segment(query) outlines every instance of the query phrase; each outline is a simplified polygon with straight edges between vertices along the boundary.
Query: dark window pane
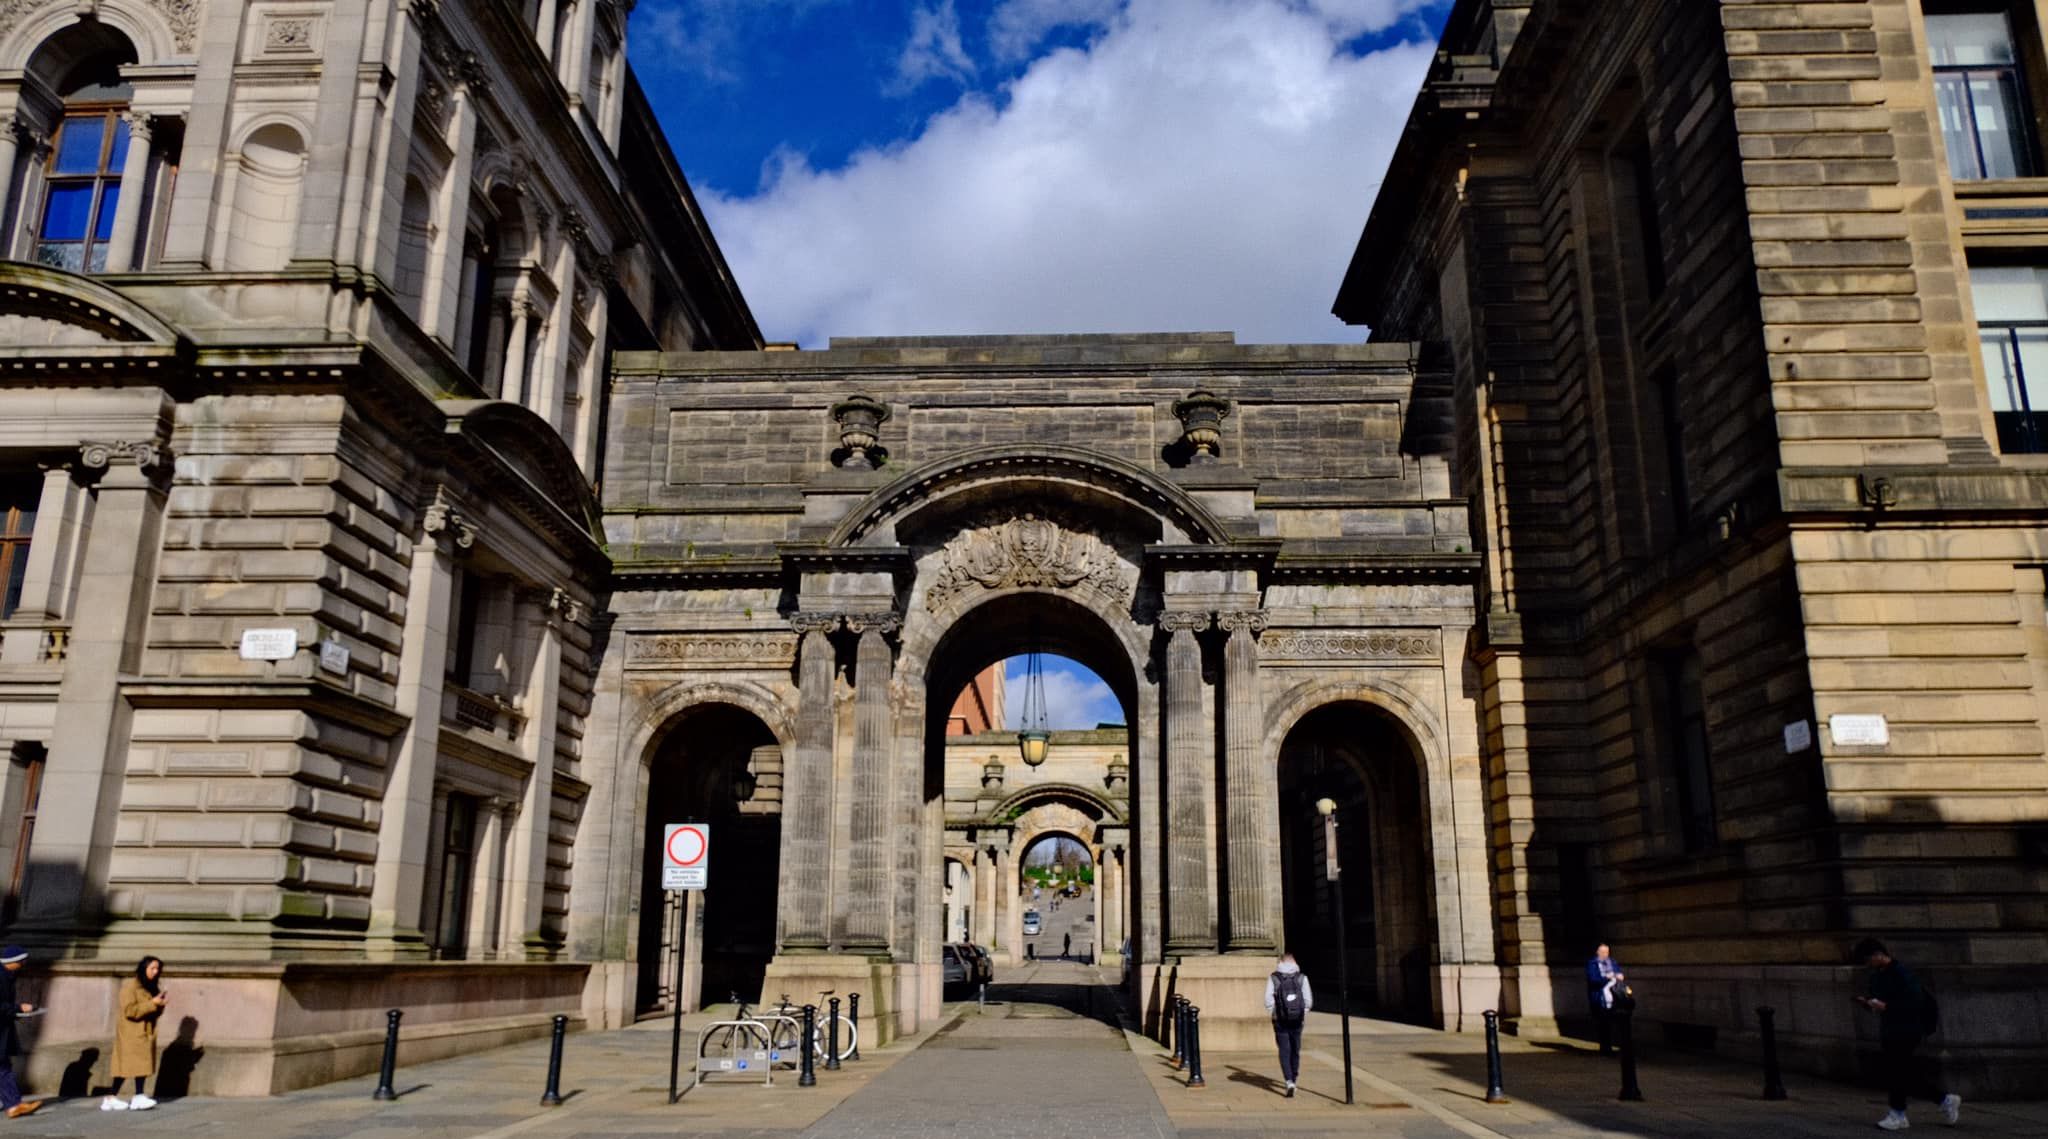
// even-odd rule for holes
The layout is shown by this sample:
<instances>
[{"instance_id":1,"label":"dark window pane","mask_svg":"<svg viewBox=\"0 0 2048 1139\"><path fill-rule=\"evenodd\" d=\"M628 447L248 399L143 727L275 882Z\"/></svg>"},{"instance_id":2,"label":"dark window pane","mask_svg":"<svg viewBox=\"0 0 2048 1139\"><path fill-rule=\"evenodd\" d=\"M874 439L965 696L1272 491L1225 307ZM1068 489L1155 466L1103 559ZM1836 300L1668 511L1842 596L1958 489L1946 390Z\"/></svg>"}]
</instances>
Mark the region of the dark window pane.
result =
<instances>
[{"instance_id":1,"label":"dark window pane","mask_svg":"<svg viewBox=\"0 0 2048 1139\"><path fill-rule=\"evenodd\" d=\"M1936 67L1961 66L2014 63L2013 39L2006 15L2001 12L1951 14L1930 14L1926 18L1931 60Z\"/></svg>"},{"instance_id":2,"label":"dark window pane","mask_svg":"<svg viewBox=\"0 0 2048 1139\"><path fill-rule=\"evenodd\" d=\"M45 241L76 241L84 239L89 221L94 187L89 183L79 184L62 184L51 186L47 194L43 221L38 236Z\"/></svg>"},{"instance_id":3,"label":"dark window pane","mask_svg":"<svg viewBox=\"0 0 2048 1139\"><path fill-rule=\"evenodd\" d=\"M82 271L84 267L84 246L81 242L59 243L44 242L38 244L36 251L36 262L44 266L72 271Z\"/></svg>"},{"instance_id":4,"label":"dark window pane","mask_svg":"<svg viewBox=\"0 0 2048 1139\"><path fill-rule=\"evenodd\" d=\"M123 168L129 139L129 125L125 117L117 116L115 122L115 133L111 150L108 156L105 169L112 172L118 172Z\"/></svg>"},{"instance_id":5,"label":"dark window pane","mask_svg":"<svg viewBox=\"0 0 2048 1139\"><path fill-rule=\"evenodd\" d=\"M18 607L23 586L28 558L27 542L0 547L0 573L4 573L4 588L0 588L0 619L11 617Z\"/></svg>"},{"instance_id":6,"label":"dark window pane","mask_svg":"<svg viewBox=\"0 0 2048 1139\"><path fill-rule=\"evenodd\" d=\"M63 122L58 142L54 173L63 174L95 174L100 168L101 145L104 137L105 121L102 116L68 118Z\"/></svg>"},{"instance_id":7,"label":"dark window pane","mask_svg":"<svg viewBox=\"0 0 2048 1139\"><path fill-rule=\"evenodd\" d=\"M94 241L99 242L107 241L111 236L120 190L118 182L112 181L104 184L94 230Z\"/></svg>"}]
</instances>

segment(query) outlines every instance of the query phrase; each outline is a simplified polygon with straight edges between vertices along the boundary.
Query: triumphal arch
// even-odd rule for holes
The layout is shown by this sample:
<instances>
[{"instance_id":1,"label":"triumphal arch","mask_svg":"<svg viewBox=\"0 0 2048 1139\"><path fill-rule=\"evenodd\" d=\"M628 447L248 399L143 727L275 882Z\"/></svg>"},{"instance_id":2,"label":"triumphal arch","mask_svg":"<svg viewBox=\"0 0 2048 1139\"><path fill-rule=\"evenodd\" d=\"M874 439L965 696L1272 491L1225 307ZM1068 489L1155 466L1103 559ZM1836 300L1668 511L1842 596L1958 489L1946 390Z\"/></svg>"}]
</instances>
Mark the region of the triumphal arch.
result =
<instances>
[{"instance_id":1,"label":"triumphal arch","mask_svg":"<svg viewBox=\"0 0 2048 1139\"><path fill-rule=\"evenodd\" d=\"M675 998L663 950L679 938L689 950L681 1000L717 1000L750 982L770 995L861 991L863 1020L886 1037L931 1020L940 1007L948 893L972 875L974 937L1005 950L994 897L1017 890L1015 855L1038 831L1074 832L1099 859L1099 945L1149 1019L1176 990L1204 1006L1207 1039L1263 1029L1259 982L1283 946L1319 969L1337 963L1318 798L1337 800L1354 987L1392 1014L1455 1027L1498 994L1471 633L1481 580L1464 496L1452 487L1437 362L1403 345L1244 346L1226 334L850 339L813 352L626 354L616 357L601 501L614 569L608 636L585 735L594 780L572 870L571 946L622 1016ZM1124 711L1123 745L1026 794L973 791L988 761L947 747L943 723L955 695L989 664L1034 648L1085 663L1112 687ZM653 846L662 823L690 818L714 825L713 887L679 908L659 890Z\"/></svg>"}]
</instances>

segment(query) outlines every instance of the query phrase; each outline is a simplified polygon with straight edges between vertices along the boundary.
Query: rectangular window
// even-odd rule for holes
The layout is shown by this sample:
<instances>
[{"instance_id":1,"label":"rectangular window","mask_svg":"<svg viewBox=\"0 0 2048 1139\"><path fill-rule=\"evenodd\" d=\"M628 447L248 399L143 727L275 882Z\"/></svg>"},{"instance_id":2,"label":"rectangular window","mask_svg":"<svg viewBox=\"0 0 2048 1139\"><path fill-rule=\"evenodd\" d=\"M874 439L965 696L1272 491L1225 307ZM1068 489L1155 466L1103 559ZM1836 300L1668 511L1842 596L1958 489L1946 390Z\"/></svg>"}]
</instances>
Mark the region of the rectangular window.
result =
<instances>
[{"instance_id":1,"label":"rectangular window","mask_svg":"<svg viewBox=\"0 0 2048 1139\"><path fill-rule=\"evenodd\" d=\"M2029 103L2010 17L2005 10L1928 14L1926 22L1939 118L1953 178L1963 180L2027 177L2038 171L2029 125Z\"/></svg>"},{"instance_id":2,"label":"rectangular window","mask_svg":"<svg viewBox=\"0 0 2048 1139\"><path fill-rule=\"evenodd\" d=\"M432 942L441 957L460 957L466 948L467 922L475 859L477 800L466 795L449 794L446 803L435 932Z\"/></svg>"},{"instance_id":3,"label":"rectangular window","mask_svg":"<svg viewBox=\"0 0 2048 1139\"><path fill-rule=\"evenodd\" d=\"M1677 370L1674 364L1666 363L1652 376L1652 388L1663 445L1667 502L1670 520L1682 531L1691 519L1691 502L1685 453L1682 409Z\"/></svg>"},{"instance_id":4,"label":"rectangular window","mask_svg":"<svg viewBox=\"0 0 2048 1139\"><path fill-rule=\"evenodd\" d=\"M1639 125L1622 157L1629 171L1636 231L1634 235L1648 297L1655 298L1662 294L1668 282L1661 228L1657 206L1655 170L1647 129Z\"/></svg>"},{"instance_id":5,"label":"rectangular window","mask_svg":"<svg viewBox=\"0 0 2048 1139\"><path fill-rule=\"evenodd\" d=\"M471 683L477 637L479 615L486 584L483 580L468 572L458 571L455 578L453 605L456 621L445 675L460 685L467 686Z\"/></svg>"},{"instance_id":6,"label":"rectangular window","mask_svg":"<svg viewBox=\"0 0 2048 1139\"><path fill-rule=\"evenodd\" d=\"M33 477L0 477L0 619L12 617L19 605L25 579L30 543L41 495L41 480Z\"/></svg>"},{"instance_id":7,"label":"rectangular window","mask_svg":"<svg viewBox=\"0 0 2048 1139\"><path fill-rule=\"evenodd\" d=\"M47 178L37 232L36 260L43 265L79 272L103 271L121 191L120 176L129 141L129 126L119 106L69 112L60 122L48 162Z\"/></svg>"},{"instance_id":8,"label":"rectangular window","mask_svg":"<svg viewBox=\"0 0 2048 1139\"><path fill-rule=\"evenodd\" d=\"M1970 281L1991 408L1995 417L1999 449L2006 453L2037 453L2048 451L2048 268L2034 267L1982 266L1970 269ZM2038 395L2031 390L2036 383L2044 387Z\"/></svg>"},{"instance_id":9,"label":"rectangular window","mask_svg":"<svg viewBox=\"0 0 2048 1139\"><path fill-rule=\"evenodd\" d=\"M1718 842L1710 754L1705 718L1701 663L1698 654L1690 648L1659 653L1654 661L1659 746L1668 758L1669 772L1676 789L1678 822L1685 850L1690 852L1709 848Z\"/></svg>"},{"instance_id":10,"label":"rectangular window","mask_svg":"<svg viewBox=\"0 0 2048 1139\"><path fill-rule=\"evenodd\" d=\"M4 904L0 909L0 924L12 924L27 887L31 846L38 811L41 779L44 768L44 752L38 747L23 761L17 760L21 767L21 814L15 825L15 842Z\"/></svg>"}]
</instances>

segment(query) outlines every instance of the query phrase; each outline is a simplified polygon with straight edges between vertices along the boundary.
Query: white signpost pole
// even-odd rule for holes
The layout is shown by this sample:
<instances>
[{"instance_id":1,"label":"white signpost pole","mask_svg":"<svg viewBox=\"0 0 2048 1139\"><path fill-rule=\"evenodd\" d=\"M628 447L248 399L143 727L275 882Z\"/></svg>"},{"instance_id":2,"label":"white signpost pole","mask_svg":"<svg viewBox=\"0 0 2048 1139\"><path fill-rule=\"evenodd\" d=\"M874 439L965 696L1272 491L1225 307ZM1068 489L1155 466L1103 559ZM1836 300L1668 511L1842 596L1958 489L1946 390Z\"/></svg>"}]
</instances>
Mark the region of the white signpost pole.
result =
<instances>
[{"instance_id":1,"label":"white signpost pole","mask_svg":"<svg viewBox=\"0 0 2048 1139\"><path fill-rule=\"evenodd\" d=\"M709 825L697 823L665 824L663 846L663 889L670 892L700 891L706 888L708 879ZM680 1058L684 940L688 933L688 921L679 920L674 943L674 968L671 995L673 1011L669 1103L673 1104L679 1098L678 1077Z\"/></svg>"}]
</instances>

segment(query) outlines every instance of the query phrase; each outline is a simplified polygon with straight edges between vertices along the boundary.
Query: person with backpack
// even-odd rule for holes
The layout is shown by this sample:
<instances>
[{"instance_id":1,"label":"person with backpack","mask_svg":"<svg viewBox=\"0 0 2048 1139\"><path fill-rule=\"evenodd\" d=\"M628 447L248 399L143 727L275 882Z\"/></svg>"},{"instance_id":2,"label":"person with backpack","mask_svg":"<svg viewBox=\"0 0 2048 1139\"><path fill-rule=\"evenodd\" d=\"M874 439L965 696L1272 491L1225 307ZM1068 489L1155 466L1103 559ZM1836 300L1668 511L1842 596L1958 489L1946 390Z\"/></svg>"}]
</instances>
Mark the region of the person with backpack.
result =
<instances>
[{"instance_id":1,"label":"person with backpack","mask_svg":"<svg viewBox=\"0 0 2048 1139\"><path fill-rule=\"evenodd\" d=\"M1910 1095L1916 1092L1938 1104L1948 1125L1958 1122L1961 1097L1935 1089L1914 1054L1923 1039L1938 1029L1938 1004L1913 973L1890 955L1882 941L1867 937L1856 945L1851 956L1869 971L1868 994L1854 999L1880 1016L1880 1039L1889 1111L1876 1125L1887 1132L1909 1128L1906 1111Z\"/></svg>"},{"instance_id":2,"label":"person with backpack","mask_svg":"<svg viewBox=\"0 0 2048 1139\"><path fill-rule=\"evenodd\" d=\"M1286 1097L1294 1098L1298 1074L1302 1032L1306 1017L1313 1005L1309 982L1302 973L1293 954L1285 953L1280 958L1276 969L1268 978L1265 989L1265 1006L1273 1021Z\"/></svg>"}]
</instances>

